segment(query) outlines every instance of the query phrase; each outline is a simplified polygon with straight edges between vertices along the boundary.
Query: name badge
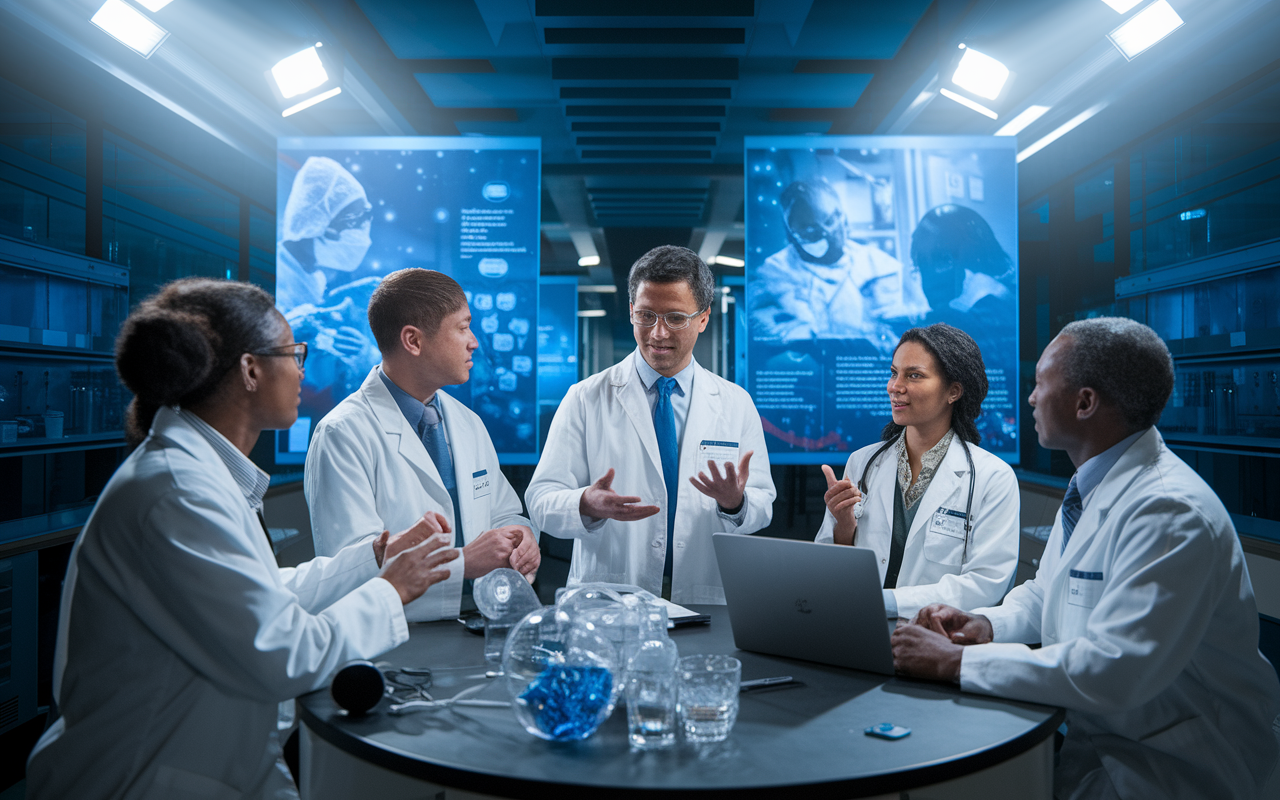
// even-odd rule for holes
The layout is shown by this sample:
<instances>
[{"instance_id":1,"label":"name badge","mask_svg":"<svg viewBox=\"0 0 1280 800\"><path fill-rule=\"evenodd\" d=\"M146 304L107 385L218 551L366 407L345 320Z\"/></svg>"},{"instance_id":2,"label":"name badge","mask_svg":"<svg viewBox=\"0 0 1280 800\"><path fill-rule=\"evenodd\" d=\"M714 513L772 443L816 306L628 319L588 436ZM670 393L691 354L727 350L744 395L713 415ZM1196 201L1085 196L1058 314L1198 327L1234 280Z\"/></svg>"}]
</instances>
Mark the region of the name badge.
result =
<instances>
[{"instance_id":1,"label":"name badge","mask_svg":"<svg viewBox=\"0 0 1280 800\"><path fill-rule=\"evenodd\" d=\"M1069 573L1069 587L1068 604L1086 608L1094 608L1101 594L1103 585L1103 572L1088 572L1072 569Z\"/></svg>"},{"instance_id":2,"label":"name badge","mask_svg":"<svg viewBox=\"0 0 1280 800\"><path fill-rule=\"evenodd\" d=\"M726 462L732 462L736 467L738 459L739 443L737 442L702 440L698 447L698 457L697 464L698 468L704 468L707 461L712 461L722 466Z\"/></svg>"},{"instance_id":3,"label":"name badge","mask_svg":"<svg viewBox=\"0 0 1280 800\"><path fill-rule=\"evenodd\" d=\"M964 539L964 528L965 516L963 512L944 508L939 508L932 516L928 532L939 534L959 539Z\"/></svg>"},{"instance_id":4,"label":"name badge","mask_svg":"<svg viewBox=\"0 0 1280 800\"><path fill-rule=\"evenodd\" d=\"M475 472L472 476L473 484L473 499L478 499L489 496L492 490L492 480L486 469Z\"/></svg>"}]
</instances>

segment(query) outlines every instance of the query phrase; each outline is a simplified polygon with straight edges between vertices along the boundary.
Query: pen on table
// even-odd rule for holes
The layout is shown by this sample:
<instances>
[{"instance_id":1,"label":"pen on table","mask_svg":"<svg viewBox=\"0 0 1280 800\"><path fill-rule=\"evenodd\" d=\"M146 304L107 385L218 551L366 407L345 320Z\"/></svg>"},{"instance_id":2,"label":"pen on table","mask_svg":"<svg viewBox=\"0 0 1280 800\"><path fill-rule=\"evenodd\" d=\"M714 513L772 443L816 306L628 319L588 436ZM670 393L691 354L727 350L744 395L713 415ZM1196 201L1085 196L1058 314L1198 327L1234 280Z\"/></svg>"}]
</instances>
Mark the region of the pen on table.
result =
<instances>
[{"instance_id":1,"label":"pen on table","mask_svg":"<svg viewBox=\"0 0 1280 800\"><path fill-rule=\"evenodd\" d=\"M779 676L743 681L740 684L740 691L749 691L755 689L784 685L796 682L792 676Z\"/></svg>"}]
</instances>

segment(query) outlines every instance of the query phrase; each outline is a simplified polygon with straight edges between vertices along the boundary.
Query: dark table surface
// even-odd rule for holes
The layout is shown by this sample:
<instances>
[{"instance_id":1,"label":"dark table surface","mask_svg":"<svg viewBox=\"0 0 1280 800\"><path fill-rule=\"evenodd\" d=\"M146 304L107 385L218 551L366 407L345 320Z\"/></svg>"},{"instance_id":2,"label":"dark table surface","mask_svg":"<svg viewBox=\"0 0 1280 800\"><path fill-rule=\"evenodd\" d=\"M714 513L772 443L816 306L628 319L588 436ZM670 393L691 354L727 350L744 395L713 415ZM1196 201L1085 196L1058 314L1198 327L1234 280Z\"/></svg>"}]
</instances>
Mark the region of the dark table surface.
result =
<instances>
[{"instance_id":1,"label":"dark table surface","mask_svg":"<svg viewBox=\"0 0 1280 800\"><path fill-rule=\"evenodd\" d=\"M628 748L624 703L588 740L566 743L545 742L525 732L510 708L459 707L391 717L386 699L364 717L348 717L324 690L299 699L300 718L313 733L350 754L397 772L458 789L511 797L634 797L654 792L705 797L774 797L783 789L804 789L807 799L865 796L913 788L967 775L1022 754L1051 736L1065 718L1061 709L962 693L957 687L896 678L736 650L724 606L694 606L693 610L710 615L711 623L671 631L681 655L727 652L742 660L742 680L785 675L796 677L800 684L742 693L738 723L724 743L695 745L681 742L666 751L634 752ZM466 632L456 621L410 625L411 640L382 659L398 666L426 666L434 670L433 694L437 700L484 681L483 638ZM909 737L891 742L864 735L864 728L886 721L913 729ZM500 680L473 697L481 699L509 700Z\"/></svg>"}]
</instances>

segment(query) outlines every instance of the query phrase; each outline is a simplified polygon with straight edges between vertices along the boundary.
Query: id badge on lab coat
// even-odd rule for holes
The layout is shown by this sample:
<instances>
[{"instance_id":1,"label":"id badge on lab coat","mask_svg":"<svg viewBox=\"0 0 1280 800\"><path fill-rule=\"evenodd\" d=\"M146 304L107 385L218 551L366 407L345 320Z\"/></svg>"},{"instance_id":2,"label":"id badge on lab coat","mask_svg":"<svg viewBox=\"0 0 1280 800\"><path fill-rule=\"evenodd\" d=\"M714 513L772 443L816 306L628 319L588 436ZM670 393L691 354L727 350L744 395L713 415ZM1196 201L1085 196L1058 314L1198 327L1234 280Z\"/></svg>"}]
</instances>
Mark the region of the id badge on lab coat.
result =
<instances>
[{"instance_id":1,"label":"id badge on lab coat","mask_svg":"<svg viewBox=\"0 0 1280 800\"><path fill-rule=\"evenodd\" d=\"M483 469L473 473L472 477L473 483L473 499L479 499L489 496L492 490L492 480L486 469Z\"/></svg>"},{"instance_id":2,"label":"id badge on lab coat","mask_svg":"<svg viewBox=\"0 0 1280 800\"><path fill-rule=\"evenodd\" d=\"M940 507L934 512L928 529L929 533L938 534L957 539L964 539L964 526L965 516L963 512Z\"/></svg>"},{"instance_id":3,"label":"id badge on lab coat","mask_svg":"<svg viewBox=\"0 0 1280 800\"><path fill-rule=\"evenodd\" d=\"M704 468L707 461L712 461L721 466L728 461L736 466L739 458L739 442L702 440L698 447L698 457L697 464L699 468Z\"/></svg>"},{"instance_id":4,"label":"id badge on lab coat","mask_svg":"<svg viewBox=\"0 0 1280 800\"><path fill-rule=\"evenodd\" d=\"M1095 607L1101 594L1103 586L1103 572L1089 572L1072 569L1069 573L1069 583L1068 604L1090 609Z\"/></svg>"}]
</instances>

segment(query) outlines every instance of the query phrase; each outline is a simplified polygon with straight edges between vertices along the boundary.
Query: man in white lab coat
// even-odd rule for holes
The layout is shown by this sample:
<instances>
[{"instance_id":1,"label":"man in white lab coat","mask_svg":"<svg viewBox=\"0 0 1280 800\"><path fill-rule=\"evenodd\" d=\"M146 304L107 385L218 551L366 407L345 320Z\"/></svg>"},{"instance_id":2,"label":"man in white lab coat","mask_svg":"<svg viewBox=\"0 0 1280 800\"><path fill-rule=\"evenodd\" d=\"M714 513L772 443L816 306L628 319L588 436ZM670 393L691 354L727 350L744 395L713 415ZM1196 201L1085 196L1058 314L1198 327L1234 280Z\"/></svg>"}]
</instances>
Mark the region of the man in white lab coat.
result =
<instances>
[{"instance_id":1,"label":"man in white lab coat","mask_svg":"<svg viewBox=\"0 0 1280 800\"><path fill-rule=\"evenodd\" d=\"M715 287L709 267L688 248L663 246L646 253L632 267L629 279L630 309L637 349L618 364L573 386L556 412L542 456L526 494L530 515L540 530L575 542L568 584L596 581L636 585L679 603L723 604L724 595L711 540L712 532L752 533L768 526L775 497L759 415L746 391L700 367L692 357L693 346L708 322Z\"/></svg>"},{"instance_id":2,"label":"man in white lab coat","mask_svg":"<svg viewBox=\"0 0 1280 800\"><path fill-rule=\"evenodd\" d=\"M480 417L440 388L466 382L478 343L470 329L471 313L462 287L441 272L408 268L388 275L372 295L367 316L384 361L370 372L359 390L346 398L319 422L308 449L304 482L317 555L330 555L355 541L379 535L383 530L403 530L414 508L440 512L450 522L461 554L447 579L405 608L409 621L429 621L458 615L465 583L500 567L516 568L531 581L540 563L537 540L519 499L500 470L496 451Z\"/></svg>"},{"instance_id":3,"label":"man in white lab coat","mask_svg":"<svg viewBox=\"0 0 1280 800\"><path fill-rule=\"evenodd\" d=\"M963 612L943 605L928 606L893 636L895 663L900 673L959 682L963 690L1066 707L1068 729L1056 773L1056 796L1076 798L1260 798L1280 752L1271 723L1280 710L1280 689L1274 669L1258 651L1258 614L1242 551L1228 512L1207 484L1165 446L1155 426L1175 382L1169 352L1152 329L1128 319L1103 318L1074 322L1064 328L1039 359L1031 402L1042 447L1067 450L1076 468L1035 578L1012 591L1000 607ZM1037 651L1020 642L1041 642Z\"/></svg>"}]
</instances>

